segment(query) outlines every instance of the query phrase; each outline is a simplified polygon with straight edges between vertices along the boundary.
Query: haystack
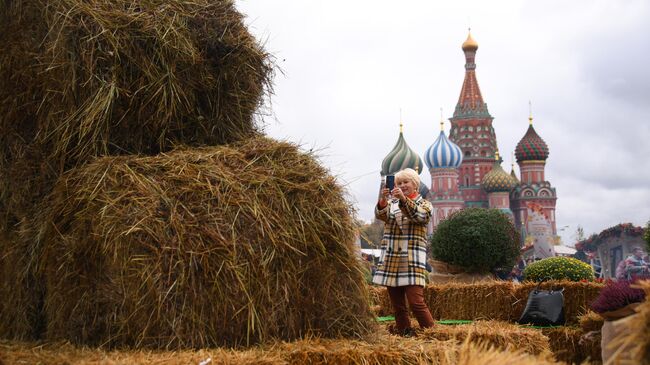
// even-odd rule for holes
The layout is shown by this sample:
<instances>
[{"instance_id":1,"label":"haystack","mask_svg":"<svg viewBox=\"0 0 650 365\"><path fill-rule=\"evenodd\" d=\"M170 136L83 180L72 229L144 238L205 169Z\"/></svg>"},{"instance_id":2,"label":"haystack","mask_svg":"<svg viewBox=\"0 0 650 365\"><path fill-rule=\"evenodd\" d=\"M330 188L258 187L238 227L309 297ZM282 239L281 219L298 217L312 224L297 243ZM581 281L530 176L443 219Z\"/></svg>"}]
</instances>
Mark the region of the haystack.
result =
<instances>
[{"instance_id":1,"label":"haystack","mask_svg":"<svg viewBox=\"0 0 650 365\"><path fill-rule=\"evenodd\" d=\"M38 262L33 252L24 252L27 246L25 238L15 232L0 232L0 338L5 338L21 340L32 340L39 337L44 328L44 319L42 309L43 296L42 287L36 274ZM39 250L34 246L32 250Z\"/></svg>"},{"instance_id":2,"label":"haystack","mask_svg":"<svg viewBox=\"0 0 650 365\"><path fill-rule=\"evenodd\" d=\"M0 337L23 339L38 338L43 284L35 270L40 254L40 242L27 232L37 230L35 215L62 173L103 155L154 154L170 150L177 145L195 146L225 144L260 134L255 116L269 91L273 68L271 58L245 27L243 17L230 0L148 0L135 2L127 0L0 0L0 233L13 236L11 240L0 240L0 262L6 275L0 276L0 297L8 299L0 307Z\"/></svg>"},{"instance_id":3,"label":"haystack","mask_svg":"<svg viewBox=\"0 0 650 365\"><path fill-rule=\"evenodd\" d=\"M105 157L63 175L45 207L40 238L43 243L43 274L46 279L47 340L63 339L82 344L163 348L189 348L224 345L248 345L275 339L291 340L309 334L327 337L360 337L375 327L368 305L368 295L360 265L353 248L355 227L341 187L311 155L300 153L295 145L256 137L230 146L180 150L153 157Z\"/></svg>"},{"instance_id":4,"label":"haystack","mask_svg":"<svg viewBox=\"0 0 650 365\"><path fill-rule=\"evenodd\" d=\"M0 2L0 147L0 208L12 224L27 216L21 212L34 205L34 198L42 197L61 172L87 161L94 156L136 154L154 154L169 150L178 144L194 146L223 144L254 136L259 130L253 117L269 87L273 69L268 55L246 28L243 19L231 0L148 0L135 2L128 0L14 0Z\"/></svg>"},{"instance_id":5,"label":"haystack","mask_svg":"<svg viewBox=\"0 0 650 365\"><path fill-rule=\"evenodd\" d=\"M585 337L585 333L580 327L566 326L552 327L541 329L542 333L548 337L551 349L558 361L562 361L571 364L582 364L587 361L597 363L601 362L601 355L600 336L593 336Z\"/></svg>"},{"instance_id":6,"label":"haystack","mask_svg":"<svg viewBox=\"0 0 650 365\"><path fill-rule=\"evenodd\" d=\"M578 321L580 326L584 332L601 331L604 321L603 317L597 313L591 310L589 310L584 314L579 317Z\"/></svg>"}]
</instances>

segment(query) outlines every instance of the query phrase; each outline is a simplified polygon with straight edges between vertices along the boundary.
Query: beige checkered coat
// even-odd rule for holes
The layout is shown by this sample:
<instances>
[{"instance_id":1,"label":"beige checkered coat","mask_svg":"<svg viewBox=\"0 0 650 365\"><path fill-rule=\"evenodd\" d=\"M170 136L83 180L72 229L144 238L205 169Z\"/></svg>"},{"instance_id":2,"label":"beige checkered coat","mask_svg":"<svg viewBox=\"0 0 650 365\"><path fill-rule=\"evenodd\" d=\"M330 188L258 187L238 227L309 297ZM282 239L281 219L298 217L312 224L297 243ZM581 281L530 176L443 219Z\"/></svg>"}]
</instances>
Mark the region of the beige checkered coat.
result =
<instances>
[{"instance_id":1,"label":"beige checkered coat","mask_svg":"<svg viewBox=\"0 0 650 365\"><path fill-rule=\"evenodd\" d=\"M375 217L385 222L381 256L377 269L373 277L373 283L380 285L393 287L411 285L425 285L427 256L426 251L427 241L426 236L428 223L432 213L432 206L427 200L418 195L414 200L408 199L403 204L397 199L392 199L384 209L375 208Z\"/></svg>"}]
</instances>

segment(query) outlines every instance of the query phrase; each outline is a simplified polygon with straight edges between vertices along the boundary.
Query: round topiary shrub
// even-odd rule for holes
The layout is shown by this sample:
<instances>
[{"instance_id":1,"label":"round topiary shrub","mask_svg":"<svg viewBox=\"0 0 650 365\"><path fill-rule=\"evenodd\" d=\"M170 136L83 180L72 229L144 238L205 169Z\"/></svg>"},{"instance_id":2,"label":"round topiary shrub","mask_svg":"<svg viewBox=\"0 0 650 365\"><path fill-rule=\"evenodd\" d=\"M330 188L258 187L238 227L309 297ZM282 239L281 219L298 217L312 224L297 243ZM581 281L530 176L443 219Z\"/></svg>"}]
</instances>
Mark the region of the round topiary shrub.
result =
<instances>
[{"instance_id":1,"label":"round topiary shrub","mask_svg":"<svg viewBox=\"0 0 650 365\"><path fill-rule=\"evenodd\" d=\"M574 258L566 257L551 257L529 264L524 271L524 280L539 282L546 279L555 280L566 280L575 281L588 280L590 281L594 279L593 269L590 265Z\"/></svg>"},{"instance_id":2,"label":"round topiary shrub","mask_svg":"<svg viewBox=\"0 0 650 365\"><path fill-rule=\"evenodd\" d=\"M519 235L516 230L508 215L497 209L467 208L453 214L446 220L440 223L431 239L431 254L434 259L463 268L468 272L479 273L487 273L499 268L512 268L519 254L520 242Z\"/></svg>"}]
</instances>

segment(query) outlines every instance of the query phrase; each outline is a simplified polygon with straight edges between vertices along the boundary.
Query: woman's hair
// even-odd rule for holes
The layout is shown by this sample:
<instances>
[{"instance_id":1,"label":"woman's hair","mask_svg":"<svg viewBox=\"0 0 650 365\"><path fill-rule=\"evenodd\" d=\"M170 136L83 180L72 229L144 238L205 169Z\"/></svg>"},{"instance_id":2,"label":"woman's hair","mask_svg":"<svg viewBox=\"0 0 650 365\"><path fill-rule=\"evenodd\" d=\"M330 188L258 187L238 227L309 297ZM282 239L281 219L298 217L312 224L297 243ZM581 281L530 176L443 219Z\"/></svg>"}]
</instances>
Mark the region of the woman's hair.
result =
<instances>
[{"instance_id":1,"label":"woman's hair","mask_svg":"<svg viewBox=\"0 0 650 365\"><path fill-rule=\"evenodd\" d=\"M406 169L401 170L395 174L396 183L399 180L409 180L413 182L415 187L416 191L418 191L420 183L420 181L419 174L414 170L410 168L406 168Z\"/></svg>"}]
</instances>

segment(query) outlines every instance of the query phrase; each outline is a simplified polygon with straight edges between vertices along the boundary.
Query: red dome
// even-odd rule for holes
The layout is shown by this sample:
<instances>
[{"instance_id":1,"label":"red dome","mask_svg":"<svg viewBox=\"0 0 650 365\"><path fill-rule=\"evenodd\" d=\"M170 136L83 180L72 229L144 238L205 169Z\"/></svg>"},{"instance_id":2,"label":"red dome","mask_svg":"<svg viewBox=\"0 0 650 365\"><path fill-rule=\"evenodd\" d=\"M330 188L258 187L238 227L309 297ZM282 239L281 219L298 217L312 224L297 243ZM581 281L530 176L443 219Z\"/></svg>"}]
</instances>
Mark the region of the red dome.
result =
<instances>
[{"instance_id":1,"label":"red dome","mask_svg":"<svg viewBox=\"0 0 650 365\"><path fill-rule=\"evenodd\" d=\"M518 162L522 161L541 160L546 160L549 154L549 150L547 145L543 139L538 135L531 124L523 138L518 143L515 150L515 155Z\"/></svg>"}]
</instances>

